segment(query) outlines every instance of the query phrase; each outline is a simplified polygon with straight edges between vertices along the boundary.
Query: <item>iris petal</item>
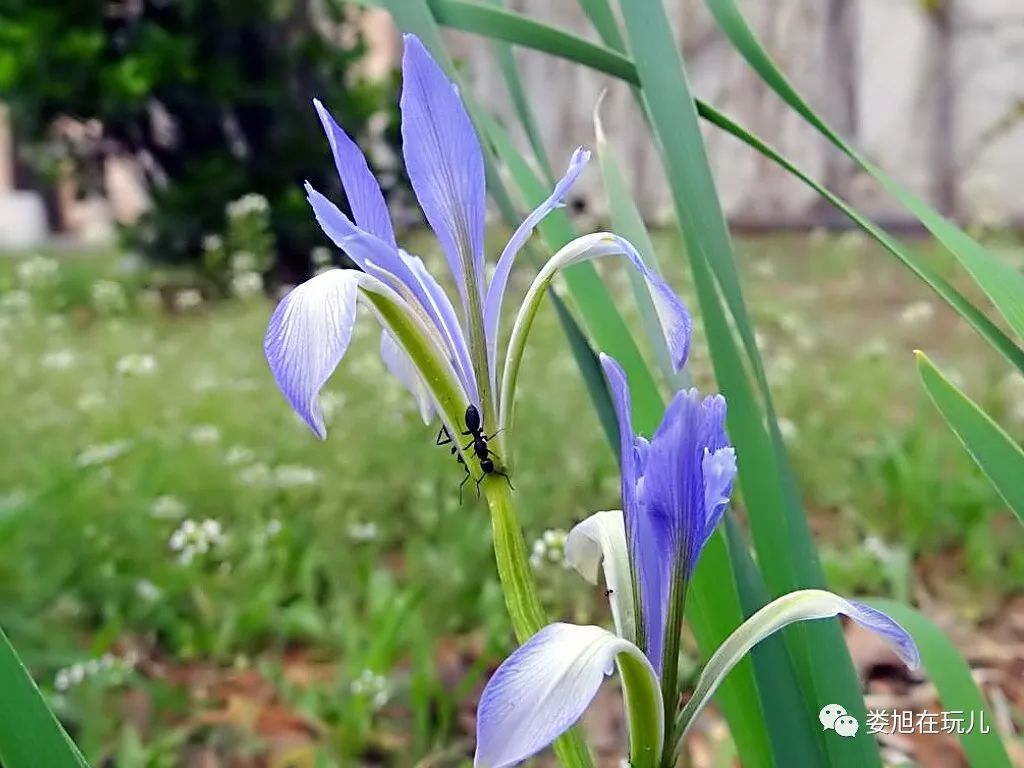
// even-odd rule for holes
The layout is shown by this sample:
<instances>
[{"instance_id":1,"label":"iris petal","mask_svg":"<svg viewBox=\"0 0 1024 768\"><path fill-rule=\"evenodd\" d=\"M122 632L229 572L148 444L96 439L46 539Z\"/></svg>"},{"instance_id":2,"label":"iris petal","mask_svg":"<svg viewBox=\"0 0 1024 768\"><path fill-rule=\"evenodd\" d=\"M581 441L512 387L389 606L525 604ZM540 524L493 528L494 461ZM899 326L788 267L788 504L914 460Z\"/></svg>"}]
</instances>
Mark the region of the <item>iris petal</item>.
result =
<instances>
[{"instance_id":1,"label":"iris petal","mask_svg":"<svg viewBox=\"0 0 1024 768\"><path fill-rule=\"evenodd\" d=\"M478 137L456 88L415 36L406 35L402 65L401 128L406 169L418 200L447 257L453 276L465 299L466 271L471 270L481 297L483 288L483 259L485 200L485 182L483 158Z\"/></svg>"},{"instance_id":2,"label":"iris petal","mask_svg":"<svg viewBox=\"0 0 1024 768\"><path fill-rule=\"evenodd\" d=\"M517 228L506 245L497 263L487 291L484 309L484 319L488 350L488 360L492 378L492 384L496 373L496 358L501 306L511 269L516 256L528 240L536 227L550 212L564 205L564 199L582 172L590 158L591 153L580 146L574 151L565 174L556 184L551 195L529 214Z\"/></svg>"},{"instance_id":3,"label":"iris petal","mask_svg":"<svg viewBox=\"0 0 1024 768\"><path fill-rule=\"evenodd\" d=\"M395 340L389 332L385 330L381 334L380 353L383 361L389 372L396 377L413 396L422 419L425 424L430 424L435 411L432 397L411 359Z\"/></svg>"},{"instance_id":4,"label":"iris petal","mask_svg":"<svg viewBox=\"0 0 1024 768\"><path fill-rule=\"evenodd\" d=\"M483 692L477 715L477 746L474 761L475 768L502 768L521 762L544 748L576 722L593 699L605 677L613 672L616 657L621 653L633 657L649 669L640 651L632 644L599 627L555 623L544 628L513 653L496 671Z\"/></svg>"},{"instance_id":5,"label":"iris petal","mask_svg":"<svg viewBox=\"0 0 1024 768\"><path fill-rule=\"evenodd\" d=\"M343 357L350 343L356 314L358 274L349 270L329 270L296 287L281 301L271 317L264 341L265 354L276 382L294 409L322 440L326 435L322 412L318 400L318 394Z\"/></svg>"},{"instance_id":6,"label":"iris petal","mask_svg":"<svg viewBox=\"0 0 1024 768\"><path fill-rule=\"evenodd\" d=\"M356 224L362 229L374 235L394 248L396 244L389 213L378 183L370 170L363 154L356 144L338 124L319 100L314 99L313 103L330 144L334 161Z\"/></svg>"},{"instance_id":7,"label":"iris petal","mask_svg":"<svg viewBox=\"0 0 1024 768\"><path fill-rule=\"evenodd\" d=\"M613 510L594 513L569 531L565 545L565 557L567 562L592 584L598 584L599 569L603 568L609 601L617 634L636 643L635 600L622 510Z\"/></svg>"}]
</instances>

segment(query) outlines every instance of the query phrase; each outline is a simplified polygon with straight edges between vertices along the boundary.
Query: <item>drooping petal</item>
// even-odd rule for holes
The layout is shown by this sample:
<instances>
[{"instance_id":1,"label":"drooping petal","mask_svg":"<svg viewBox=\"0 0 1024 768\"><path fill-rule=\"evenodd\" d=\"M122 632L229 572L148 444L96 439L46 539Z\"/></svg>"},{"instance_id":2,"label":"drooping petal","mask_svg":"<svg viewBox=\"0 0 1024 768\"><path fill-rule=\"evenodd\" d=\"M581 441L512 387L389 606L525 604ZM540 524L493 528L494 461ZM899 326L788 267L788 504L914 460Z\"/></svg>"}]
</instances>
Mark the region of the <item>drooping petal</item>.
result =
<instances>
[{"instance_id":1,"label":"drooping petal","mask_svg":"<svg viewBox=\"0 0 1024 768\"><path fill-rule=\"evenodd\" d=\"M521 762L544 748L576 722L595 696L604 678L612 673L616 660L620 663L628 696L642 697L644 701L633 701L627 710L645 712L643 722L630 723L635 748L641 728L644 742L659 742L662 735L663 706L656 677L642 653L632 644L599 627L557 623L545 627L511 655L498 669L485 687L478 710L475 768L503 768ZM656 750L653 755L655 764L660 755ZM660 751L660 743L650 748Z\"/></svg>"},{"instance_id":2,"label":"drooping petal","mask_svg":"<svg viewBox=\"0 0 1024 768\"><path fill-rule=\"evenodd\" d=\"M381 335L380 353L386 367L414 397L419 412L425 424L430 424L435 411L432 398L420 375L408 354L401 348L388 331L384 330Z\"/></svg>"},{"instance_id":3,"label":"drooping petal","mask_svg":"<svg viewBox=\"0 0 1024 768\"><path fill-rule=\"evenodd\" d=\"M329 142L337 170L356 224L363 230L372 234L393 247L396 243L388 210L379 186L369 167L363 154L356 144L338 124L319 100L314 98L313 103Z\"/></svg>"},{"instance_id":4,"label":"drooping petal","mask_svg":"<svg viewBox=\"0 0 1024 768\"><path fill-rule=\"evenodd\" d=\"M729 500L737 468L735 449L729 445L713 452L709 449L705 449L702 465L705 495L705 519L704 530L697 548L702 548L721 519Z\"/></svg>"},{"instance_id":5,"label":"drooping petal","mask_svg":"<svg viewBox=\"0 0 1024 768\"><path fill-rule=\"evenodd\" d=\"M596 585L602 565L610 605L617 635L636 643L635 600L622 510L614 510L594 513L572 529L566 538L565 549L565 560L591 583Z\"/></svg>"},{"instance_id":6,"label":"drooping petal","mask_svg":"<svg viewBox=\"0 0 1024 768\"><path fill-rule=\"evenodd\" d=\"M681 717L684 735L702 709L710 700L721 682L729 672L757 643L791 623L799 621L830 618L842 613L885 639L907 666L913 669L920 665L920 656L912 637L896 622L882 612L858 602L851 601L827 591L810 589L793 592L776 599L759 610L732 633L714 653L702 672L690 701L686 704Z\"/></svg>"},{"instance_id":7,"label":"drooping petal","mask_svg":"<svg viewBox=\"0 0 1024 768\"><path fill-rule=\"evenodd\" d=\"M264 341L265 354L276 382L293 408L322 440L326 433L318 396L320 391L344 355L350 343L355 320L358 277L354 271L334 269L324 272L293 289L279 304L271 317Z\"/></svg>"},{"instance_id":8,"label":"drooping petal","mask_svg":"<svg viewBox=\"0 0 1024 768\"><path fill-rule=\"evenodd\" d=\"M517 228L506 245L497 263L486 294L484 309L484 319L488 350L488 360L493 383L496 376L496 358L502 300L506 289L511 269L517 254L529 239L537 225L552 211L564 204L564 199L589 160L591 153L580 146L573 153L567 170L563 177L557 182L551 195L529 214Z\"/></svg>"},{"instance_id":9,"label":"drooping petal","mask_svg":"<svg viewBox=\"0 0 1024 768\"><path fill-rule=\"evenodd\" d=\"M483 258L485 207L485 183L483 158L478 137L456 88L415 36L406 34L402 65L401 126L405 163L410 180L427 220L439 239L464 300L466 281L470 275L474 278L479 296L483 296Z\"/></svg>"}]
</instances>

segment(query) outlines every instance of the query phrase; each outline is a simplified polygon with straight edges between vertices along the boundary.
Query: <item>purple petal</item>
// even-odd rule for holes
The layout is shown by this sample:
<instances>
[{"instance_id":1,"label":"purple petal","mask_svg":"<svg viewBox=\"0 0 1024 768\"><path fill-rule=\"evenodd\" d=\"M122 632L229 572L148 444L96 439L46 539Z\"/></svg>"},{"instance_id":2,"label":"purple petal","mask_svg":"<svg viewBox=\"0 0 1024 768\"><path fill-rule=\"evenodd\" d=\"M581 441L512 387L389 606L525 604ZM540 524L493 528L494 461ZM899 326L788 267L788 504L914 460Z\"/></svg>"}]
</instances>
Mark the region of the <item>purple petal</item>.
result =
<instances>
[{"instance_id":1,"label":"purple petal","mask_svg":"<svg viewBox=\"0 0 1024 768\"><path fill-rule=\"evenodd\" d=\"M409 178L428 222L436 234L447 257L454 278L465 300L466 268L472 269L482 298L485 201L485 183L483 159L478 137L455 87L416 37L408 34L404 36L403 83L401 102L403 153Z\"/></svg>"},{"instance_id":2,"label":"purple petal","mask_svg":"<svg viewBox=\"0 0 1024 768\"><path fill-rule=\"evenodd\" d=\"M907 666L912 669L920 668L921 662L919 650L909 633L899 624L886 614L870 606L857 601L846 599L851 610L845 612L852 619L862 626L882 636Z\"/></svg>"},{"instance_id":3,"label":"purple petal","mask_svg":"<svg viewBox=\"0 0 1024 768\"><path fill-rule=\"evenodd\" d=\"M474 768L500 768L515 765L542 750L577 721L593 699L605 677L613 672L616 655L621 652L638 653L634 645L599 627L556 623L543 628L502 663L485 687L477 712L477 741Z\"/></svg>"},{"instance_id":4,"label":"purple petal","mask_svg":"<svg viewBox=\"0 0 1024 768\"><path fill-rule=\"evenodd\" d=\"M434 402L432 396L411 359L388 331L384 330L381 335L380 352L383 361L388 371L392 373L413 396L416 402L418 411L425 424L430 424L435 412Z\"/></svg>"},{"instance_id":5,"label":"purple petal","mask_svg":"<svg viewBox=\"0 0 1024 768\"><path fill-rule=\"evenodd\" d=\"M550 212L563 205L564 198L578 178L590 158L591 153L580 146L573 154L566 173L556 184L552 194L527 216L511 236L498 261L487 292L484 308L485 331L488 345L488 359L492 377L496 376L496 354L502 301L515 257L530 237L536 227Z\"/></svg>"},{"instance_id":6,"label":"purple petal","mask_svg":"<svg viewBox=\"0 0 1024 768\"><path fill-rule=\"evenodd\" d=\"M359 148L337 123L319 100L314 99L313 103L329 141L336 167L355 221L360 228L374 235L393 247L397 246L387 207L379 186L368 166L365 157Z\"/></svg>"},{"instance_id":7,"label":"purple petal","mask_svg":"<svg viewBox=\"0 0 1024 768\"><path fill-rule=\"evenodd\" d=\"M705 519L704 528L699 545L701 549L720 521L728 503L737 469L735 450L730 445L713 452L706 448L702 463L702 469L705 493Z\"/></svg>"},{"instance_id":8,"label":"purple petal","mask_svg":"<svg viewBox=\"0 0 1024 768\"><path fill-rule=\"evenodd\" d=\"M352 271L335 269L323 273L294 288L278 305L270 320L264 342L264 351L275 380L288 401L319 438L324 439L326 432L318 397L319 392L338 365L349 345L355 320L358 274Z\"/></svg>"}]
</instances>

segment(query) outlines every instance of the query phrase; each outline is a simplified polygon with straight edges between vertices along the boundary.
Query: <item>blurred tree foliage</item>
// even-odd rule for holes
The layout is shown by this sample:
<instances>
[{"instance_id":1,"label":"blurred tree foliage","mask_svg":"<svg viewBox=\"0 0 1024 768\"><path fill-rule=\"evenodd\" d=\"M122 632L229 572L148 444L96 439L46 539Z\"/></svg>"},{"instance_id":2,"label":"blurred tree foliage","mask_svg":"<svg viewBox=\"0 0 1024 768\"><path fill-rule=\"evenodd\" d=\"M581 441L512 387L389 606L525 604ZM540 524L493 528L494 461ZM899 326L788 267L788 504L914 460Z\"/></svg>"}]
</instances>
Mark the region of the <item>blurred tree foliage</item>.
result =
<instances>
[{"instance_id":1,"label":"blurred tree foliage","mask_svg":"<svg viewBox=\"0 0 1024 768\"><path fill-rule=\"evenodd\" d=\"M97 161L110 152L126 152L140 159L151 188L154 208L127 234L133 244L160 260L181 261L199 258L203 235L224 231L226 203L255 191L270 202L271 225L282 258L293 271L305 265L311 248L325 243L304 200L303 180L342 196L327 146L310 101L319 96L351 134L364 137L369 117L395 103L390 92L394 84L371 84L353 76L353 68L366 51L353 21L354 8L325 0L0 0L0 98L8 103L19 136L37 138L30 146L34 166L53 169L56 157L73 159L85 188L98 186ZM69 118L93 122L95 141L70 140L55 129Z\"/></svg>"}]
</instances>

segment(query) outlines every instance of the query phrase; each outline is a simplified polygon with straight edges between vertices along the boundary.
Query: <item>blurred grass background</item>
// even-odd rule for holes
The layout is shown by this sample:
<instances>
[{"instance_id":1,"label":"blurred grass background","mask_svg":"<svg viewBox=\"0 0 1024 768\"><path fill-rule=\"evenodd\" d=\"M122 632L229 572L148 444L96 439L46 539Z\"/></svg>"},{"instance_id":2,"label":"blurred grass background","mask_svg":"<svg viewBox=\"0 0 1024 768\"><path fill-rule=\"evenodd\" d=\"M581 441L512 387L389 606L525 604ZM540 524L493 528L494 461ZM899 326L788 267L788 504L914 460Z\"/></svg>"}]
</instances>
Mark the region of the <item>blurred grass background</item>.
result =
<instances>
[{"instance_id":1,"label":"blurred grass background","mask_svg":"<svg viewBox=\"0 0 1024 768\"><path fill-rule=\"evenodd\" d=\"M417 416L411 399L382 368L375 325L361 322L352 349L324 393L329 439L321 445L289 410L268 373L260 342L272 306L258 289L213 303L189 285L192 273L158 270L122 253L35 254L0 260L0 532L0 625L4 626L94 765L111 756L121 765L177 765L184 746L213 766L258 755L269 765L396 764L459 765L471 740L472 696L511 641L492 561L489 519L470 486L459 504L460 469ZM1024 579L1024 533L920 392L910 354L924 345L994 417L1024 435L1024 380L1011 373L913 279L857 234L744 238L738 243L740 266L798 479L833 589L845 594L873 593L942 606L966 627L997 622ZM618 505L618 470L550 305L541 312L529 347L520 390L516 491L542 587L554 615L599 622L605 610L600 595L561 567L561 532L592 511ZM714 390L697 316L691 367L701 389ZM601 265L622 310L635 315L626 274L617 266ZM671 282L693 303L679 258L663 258ZM432 238L420 232L407 239L412 250L439 264ZM673 254L681 247L673 233L657 233L658 253ZM514 276L513 290L522 293L533 271L525 262Z\"/></svg>"}]
</instances>

